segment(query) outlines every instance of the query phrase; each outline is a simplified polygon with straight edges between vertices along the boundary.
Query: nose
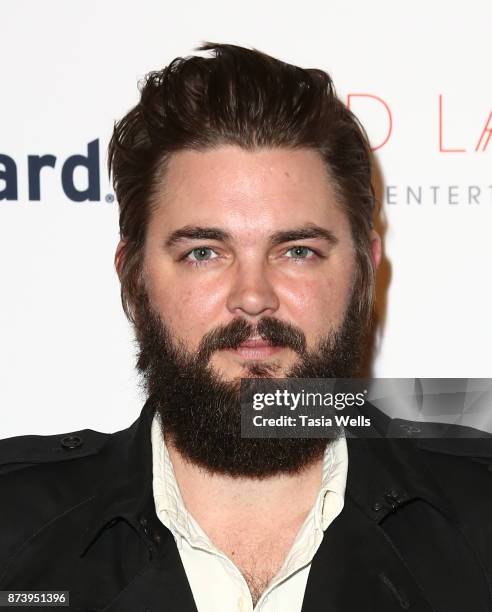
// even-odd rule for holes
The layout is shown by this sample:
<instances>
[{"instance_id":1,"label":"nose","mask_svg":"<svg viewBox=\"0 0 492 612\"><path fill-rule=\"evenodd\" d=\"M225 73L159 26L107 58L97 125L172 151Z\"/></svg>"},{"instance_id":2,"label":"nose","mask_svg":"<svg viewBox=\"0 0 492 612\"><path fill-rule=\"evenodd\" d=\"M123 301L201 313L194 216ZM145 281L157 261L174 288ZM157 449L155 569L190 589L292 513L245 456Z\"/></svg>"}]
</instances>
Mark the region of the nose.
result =
<instances>
[{"instance_id":1,"label":"nose","mask_svg":"<svg viewBox=\"0 0 492 612\"><path fill-rule=\"evenodd\" d=\"M268 272L262 262L251 263L238 266L227 300L227 308L235 316L239 315L253 317L271 315L279 309L279 300L271 281L268 277Z\"/></svg>"}]
</instances>

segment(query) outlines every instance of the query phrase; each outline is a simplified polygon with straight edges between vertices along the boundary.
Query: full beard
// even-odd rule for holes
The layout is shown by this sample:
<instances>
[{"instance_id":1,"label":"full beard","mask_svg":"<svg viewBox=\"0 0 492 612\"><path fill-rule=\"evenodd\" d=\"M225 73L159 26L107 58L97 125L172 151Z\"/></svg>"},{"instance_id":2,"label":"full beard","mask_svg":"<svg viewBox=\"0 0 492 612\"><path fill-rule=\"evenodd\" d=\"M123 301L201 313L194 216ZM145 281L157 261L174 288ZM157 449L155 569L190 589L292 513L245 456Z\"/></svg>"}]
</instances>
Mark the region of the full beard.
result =
<instances>
[{"instance_id":1,"label":"full beard","mask_svg":"<svg viewBox=\"0 0 492 612\"><path fill-rule=\"evenodd\" d=\"M215 329L204 337L196 353L191 354L181 342L174 342L170 331L153 308L146 292L142 291L138 301L135 330L139 347L137 367L150 400L160 415L163 434L185 459L211 472L237 477L263 478L279 474L298 473L322 457L328 445L338 437L339 432L327 438L241 438L241 425L240 380L223 380L209 364L213 351L235 347L257 334L274 346L286 346L298 353L300 357L285 374L285 378L349 378L355 376L360 365L367 330L359 313L354 290L342 324L338 329L325 334L313 351L307 351L304 333L299 329L272 317L263 317L255 327L243 319L235 319L226 325ZM245 378L273 378L280 368L279 363L244 361Z\"/></svg>"}]
</instances>

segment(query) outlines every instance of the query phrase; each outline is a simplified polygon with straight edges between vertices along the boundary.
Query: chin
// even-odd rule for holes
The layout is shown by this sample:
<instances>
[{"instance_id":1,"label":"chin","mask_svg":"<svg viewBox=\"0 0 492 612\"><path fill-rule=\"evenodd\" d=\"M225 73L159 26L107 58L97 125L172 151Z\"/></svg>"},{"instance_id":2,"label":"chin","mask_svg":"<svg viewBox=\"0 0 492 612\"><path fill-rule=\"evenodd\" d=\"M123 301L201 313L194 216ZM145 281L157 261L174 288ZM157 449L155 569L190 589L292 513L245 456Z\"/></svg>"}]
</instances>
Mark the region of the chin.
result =
<instances>
[{"instance_id":1,"label":"chin","mask_svg":"<svg viewBox=\"0 0 492 612\"><path fill-rule=\"evenodd\" d=\"M281 378L285 376L285 368L275 361L265 360L257 361L249 360L236 364L230 364L224 365L220 364L216 365L212 362L210 367L213 373L223 382L234 383L239 386L241 379L250 378Z\"/></svg>"}]
</instances>

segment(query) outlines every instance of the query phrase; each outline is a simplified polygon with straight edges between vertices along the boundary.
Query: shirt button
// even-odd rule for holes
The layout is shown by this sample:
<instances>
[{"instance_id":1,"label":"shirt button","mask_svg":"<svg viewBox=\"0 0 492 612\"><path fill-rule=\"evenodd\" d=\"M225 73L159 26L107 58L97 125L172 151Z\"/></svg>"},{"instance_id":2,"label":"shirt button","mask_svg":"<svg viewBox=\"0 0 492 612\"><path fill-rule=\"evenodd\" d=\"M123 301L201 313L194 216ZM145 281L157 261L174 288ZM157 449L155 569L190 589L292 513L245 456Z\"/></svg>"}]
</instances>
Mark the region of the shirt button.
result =
<instances>
[{"instance_id":1,"label":"shirt button","mask_svg":"<svg viewBox=\"0 0 492 612\"><path fill-rule=\"evenodd\" d=\"M248 604L248 600L245 595L243 595L239 598L238 603L238 607L240 612L247 612L249 608Z\"/></svg>"}]
</instances>

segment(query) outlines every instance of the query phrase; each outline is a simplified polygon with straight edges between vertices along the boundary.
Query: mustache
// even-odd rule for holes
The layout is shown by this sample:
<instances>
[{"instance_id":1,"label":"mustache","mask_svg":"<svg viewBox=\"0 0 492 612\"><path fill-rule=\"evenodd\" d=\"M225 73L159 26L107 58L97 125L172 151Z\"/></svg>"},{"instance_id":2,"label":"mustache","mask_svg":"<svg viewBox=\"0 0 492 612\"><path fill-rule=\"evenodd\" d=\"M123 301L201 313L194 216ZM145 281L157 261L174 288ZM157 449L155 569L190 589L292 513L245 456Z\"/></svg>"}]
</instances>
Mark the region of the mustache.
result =
<instances>
[{"instance_id":1,"label":"mustache","mask_svg":"<svg viewBox=\"0 0 492 612\"><path fill-rule=\"evenodd\" d=\"M303 356L306 351L306 339L302 330L290 324L271 317L264 317L255 326L244 319L235 319L229 323L218 327L204 335L199 345L198 354L199 359L208 360L214 351L225 349L235 349L252 337L260 337L272 346L281 346L289 348Z\"/></svg>"}]
</instances>

